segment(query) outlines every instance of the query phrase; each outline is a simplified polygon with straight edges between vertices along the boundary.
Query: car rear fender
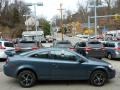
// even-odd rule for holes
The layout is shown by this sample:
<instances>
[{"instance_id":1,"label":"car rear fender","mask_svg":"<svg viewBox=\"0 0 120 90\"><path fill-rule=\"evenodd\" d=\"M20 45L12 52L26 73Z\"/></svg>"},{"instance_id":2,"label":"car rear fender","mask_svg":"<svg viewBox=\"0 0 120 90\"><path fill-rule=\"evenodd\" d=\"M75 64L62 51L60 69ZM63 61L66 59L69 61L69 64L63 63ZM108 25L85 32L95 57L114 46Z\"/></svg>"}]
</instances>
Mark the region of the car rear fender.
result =
<instances>
[{"instance_id":1,"label":"car rear fender","mask_svg":"<svg viewBox=\"0 0 120 90\"><path fill-rule=\"evenodd\" d=\"M17 69L16 78L19 74L19 73L25 70L29 70L33 72L36 76L37 79L37 74L35 69L33 69L35 68L29 65L25 65L20 67Z\"/></svg>"}]
</instances>

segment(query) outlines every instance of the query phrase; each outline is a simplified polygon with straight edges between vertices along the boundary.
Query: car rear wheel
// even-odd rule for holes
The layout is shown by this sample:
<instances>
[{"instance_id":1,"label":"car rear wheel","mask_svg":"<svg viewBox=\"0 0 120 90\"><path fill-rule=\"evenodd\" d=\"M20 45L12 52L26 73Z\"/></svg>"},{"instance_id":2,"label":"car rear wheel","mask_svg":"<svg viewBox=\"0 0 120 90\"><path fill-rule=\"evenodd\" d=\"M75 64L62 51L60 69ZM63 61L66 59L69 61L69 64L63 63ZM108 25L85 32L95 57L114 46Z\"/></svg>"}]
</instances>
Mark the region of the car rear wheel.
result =
<instances>
[{"instance_id":1,"label":"car rear wheel","mask_svg":"<svg viewBox=\"0 0 120 90\"><path fill-rule=\"evenodd\" d=\"M90 78L90 82L92 85L99 86L103 86L107 80L107 77L105 72L103 71L98 70L94 72L93 72Z\"/></svg>"},{"instance_id":2,"label":"car rear wheel","mask_svg":"<svg viewBox=\"0 0 120 90\"><path fill-rule=\"evenodd\" d=\"M18 78L19 84L23 87L27 87L25 88L30 87L34 85L36 81L36 77L34 73L32 71L28 70L25 70L21 72L18 74Z\"/></svg>"},{"instance_id":3,"label":"car rear wheel","mask_svg":"<svg viewBox=\"0 0 120 90\"><path fill-rule=\"evenodd\" d=\"M107 58L111 60L112 58L112 54L108 53Z\"/></svg>"}]
</instances>

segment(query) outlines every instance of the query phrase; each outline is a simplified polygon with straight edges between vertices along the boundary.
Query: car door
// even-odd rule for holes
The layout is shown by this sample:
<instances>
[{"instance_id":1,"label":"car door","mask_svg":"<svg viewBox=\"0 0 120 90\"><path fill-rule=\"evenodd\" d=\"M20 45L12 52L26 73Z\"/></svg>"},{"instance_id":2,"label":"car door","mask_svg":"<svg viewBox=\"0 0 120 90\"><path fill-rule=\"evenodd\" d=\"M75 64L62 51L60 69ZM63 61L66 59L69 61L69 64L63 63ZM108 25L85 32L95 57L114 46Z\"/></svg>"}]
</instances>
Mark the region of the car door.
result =
<instances>
[{"instance_id":1,"label":"car door","mask_svg":"<svg viewBox=\"0 0 120 90\"><path fill-rule=\"evenodd\" d=\"M52 71L52 77L55 81L55 79L58 80L73 80L84 79L87 75L87 71L85 70L86 64L84 63L80 63L78 60L82 59L81 58L75 54L71 52L62 50L57 50L55 51L51 51L51 54L53 58L54 56L54 61Z\"/></svg>"},{"instance_id":2,"label":"car door","mask_svg":"<svg viewBox=\"0 0 120 90\"><path fill-rule=\"evenodd\" d=\"M51 59L50 59L49 55L49 51L41 51L43 52L38 52L31 55L30 54L30 59L32 59L33 63L32 62L32 67L33 65L37 73L39 78L42 79L51 79L52 65L53 60Z\"/></svg>"},{"instance_id":3,"label":"car door","mask_svg":"<svg viewBox=\"0 0 120 90\"><path fill-rule=\"evenodd\" d=\"M105 51L101 42L95 41L90 41L92 42L88 42L88 46L90 49L88 51L88 55L92 57L96 57L101 58L105 56Z\"/></svg>"},{"instance_id":4,"label":"car door","mask_svg":"<svg viewBox=\"0 0 120 90\"><path fill-rule=\"evenodd\" d=\"M85 47L86 47L86 43L84 42L79 42L81 43L77 43L75 46L77 54L78 53L84 56L86 56Z\"/></svg>"}]
</instances>

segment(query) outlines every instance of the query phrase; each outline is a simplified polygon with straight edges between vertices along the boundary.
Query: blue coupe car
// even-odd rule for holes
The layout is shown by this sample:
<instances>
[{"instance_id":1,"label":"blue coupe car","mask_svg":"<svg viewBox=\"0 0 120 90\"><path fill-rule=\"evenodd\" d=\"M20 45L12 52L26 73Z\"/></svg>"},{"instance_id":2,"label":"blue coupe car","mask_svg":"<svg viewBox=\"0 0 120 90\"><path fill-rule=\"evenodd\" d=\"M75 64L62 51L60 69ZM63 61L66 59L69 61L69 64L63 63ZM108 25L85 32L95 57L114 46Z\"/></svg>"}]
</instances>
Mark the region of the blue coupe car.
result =
<instances>
[{"instance_id":1,"label":"blue coupe car","mask_svg":"<svg viewBox=\"0 0 120 90\"><path fill-rule=\"evenodd\" d=\"M8 58L5 65L4 66L4 74L11 77L17 78L19 82L22 87L30 87L34 85L37 80L89 80L91 84L97 86L101 86L105 84L108 79L111 79L115 77L115 71L112 66L112 65L102 60L91 58L87 58L71 50L64 49L58 48L43 48L45 49L41 49L23 53L19 55L15 55L11 57Z\"/></svg>"}]
</instances>

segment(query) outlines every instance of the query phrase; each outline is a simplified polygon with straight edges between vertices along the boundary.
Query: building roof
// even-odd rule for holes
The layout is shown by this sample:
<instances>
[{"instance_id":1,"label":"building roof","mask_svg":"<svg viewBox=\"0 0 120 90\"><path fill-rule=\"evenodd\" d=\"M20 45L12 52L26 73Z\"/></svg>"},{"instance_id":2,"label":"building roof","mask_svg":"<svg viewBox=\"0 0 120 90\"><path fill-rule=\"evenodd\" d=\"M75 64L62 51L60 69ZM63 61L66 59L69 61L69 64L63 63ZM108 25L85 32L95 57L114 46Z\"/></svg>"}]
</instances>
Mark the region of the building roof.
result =
<instances>
[{"instance_id":1,"label":"building roof","mask_svg":"<svg viewBox=\"0 0 120 90\"><path fill-rule=\"evenodd\" d=\"M43 35L45 33L42 31L25 31L21 34L24 36L32 36L39 35Z\"/></svg>"}]
</instances>

